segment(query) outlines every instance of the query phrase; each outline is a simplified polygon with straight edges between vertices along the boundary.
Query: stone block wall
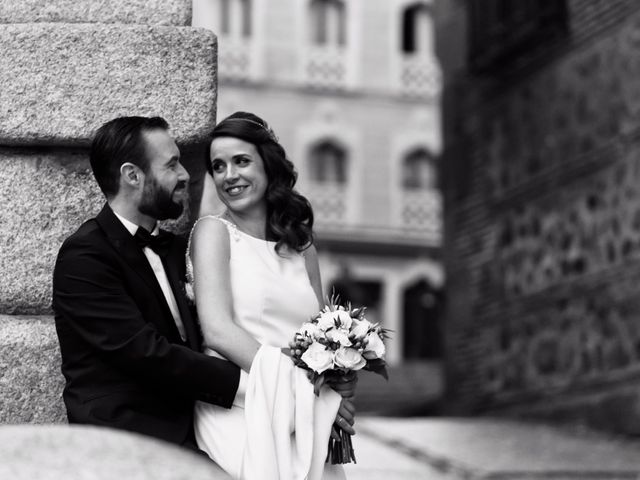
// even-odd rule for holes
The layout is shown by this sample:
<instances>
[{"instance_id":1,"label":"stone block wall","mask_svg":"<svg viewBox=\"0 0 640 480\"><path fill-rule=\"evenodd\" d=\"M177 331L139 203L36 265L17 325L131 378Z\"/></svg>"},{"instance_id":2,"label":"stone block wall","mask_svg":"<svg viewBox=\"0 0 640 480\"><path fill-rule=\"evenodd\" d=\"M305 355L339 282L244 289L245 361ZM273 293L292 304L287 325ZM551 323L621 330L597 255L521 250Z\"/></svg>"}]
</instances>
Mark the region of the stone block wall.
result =
<instances>
[{"instance_id":1,"label":"stone block wall","mask_svg":"<svg viewBox=\"0 0 640 480\"><path fill-rule=\"evenodd\" d=\"M0 424L11 423L60 423L66 421L66 413L61 397L64 379L60 372L60 355L58 342L54 331L52 318L43 316L14 316L0 315L0 410Z\"/></svg>"},{"instance_id":2,"label":"stone block wall","mask_svg":"<svg viewBox=\"0 0 640 480\"><path fill-rule=\"evenodd\" d=\"M30 0L22 2L0 2L0 197L4 212L0 217L0 338L0 422L44 422L64 420L60 398L62 382L51 308L51 277L56 255L62 241L84 221L99 211L105 201L92 176L88 160L88 149L94 130L107 120L122 115L158 115L166 118L180 147L197 196L203 169L199 166L203 137L214 126L217 83L215 66L217 45L214 33L189 27L191 16L191 0L147 1L108 1ZM190 221L188 211L182 219L169 227L184 232Z\"/></svg>"},{"instance_id":3,"label":"stone block wall","mask_svg":"<svg viewBox=\"0 0 640 480\"><path fill-rule=\"evenodd\" d=\"M45 22L58 23L108 23L153 25L186 26L190 25L191 19L191 3L183 0L89 0L85 1L69 0L22 0L18 2L11 0L3 0L0 4L0 24L11 24Z\"/></svg>"},{"instance_id":4,"label":"stone block wall","mask_svg":"<svg viewBox=\"0 0 640 480\"><path fill-rule=\"evenodd\" d=\"M87 145L95 127L116 116L140 114L164 116L173 127L173 133L181 143L192 143L202 137L204 130L212 126L215 109L215 76L213 67L216 53L215 36L206 30L178 27L108 24L37 23L31 24L0 25L0 43L2 47L0 58L0 79L3 89L0 105L0 145Z\"/></svg>"},{"instance_id":5,"label":"stone block wall","mask_svg":"<svg viewBox=\"0 0 640 480\"><path fill-rule=\"evenodd\" d=\"M640 103L638 41L640 30L640 8L633 2L569 1L570 36L547 49L545 54L503 75L458 77L455 119L447 128L447 158L446 257L450 306L447 318L447 346L449 393L453 410L463 412L486 410L552 416L562 411L601 426L610 425L630 433L640 433L640 413L635 406L640 400L640 305L638 290L640 281Z\"/></svg>"}]
</instances>

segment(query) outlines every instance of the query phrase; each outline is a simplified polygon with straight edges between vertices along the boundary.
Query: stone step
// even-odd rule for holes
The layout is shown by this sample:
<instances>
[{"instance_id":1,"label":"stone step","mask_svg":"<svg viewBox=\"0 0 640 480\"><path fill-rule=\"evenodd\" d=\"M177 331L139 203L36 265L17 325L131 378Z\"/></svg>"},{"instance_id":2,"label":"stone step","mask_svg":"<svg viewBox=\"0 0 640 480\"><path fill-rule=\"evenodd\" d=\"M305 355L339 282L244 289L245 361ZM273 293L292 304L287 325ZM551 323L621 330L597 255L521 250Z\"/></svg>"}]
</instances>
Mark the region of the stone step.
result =
<instances>
[{"instance_id":1,"label":"stone step","mask_svg":"<svg viewBox=\"0 0 640 480\"><path fill-rule=\"evenodd\" d=\"M31 23L27 24L0 25L0 81L2 88L0 99L0 144L16 146L87 146L94 130L104 122L119 115L159 115L166 118L180 143L192 144L201 141L214 125L216 97L216 36L208 30L178 27L102 24Z\"/></svg>"},{"instance_id":2,"label":"stone step","mask_svg":"<svg viewBox=\"0 0 640 480\"><path fill-rule=\"evenodd\" d=\"M0 427L0 478L8 480L62 479L71 480L110 480L114 479L141 480L170 480L181 479L198 480L229 479L230 477L205 456L154 438L133 433L93 426L67 425L13 425Z\"/></svg>"},{"instance_id":3,"label":"stone step","mask_svg":"<svg viewBox=\"0 0 640 480\"><path fill-rule=\"evenodd\" d=\"M189 25L191 21L191 0L39 0L21 0L17 1L0 1L0 23L23 23L46 22L75 23L124 23L150 25L171 25L182 26Z\"/></svg>"}]
</instances>

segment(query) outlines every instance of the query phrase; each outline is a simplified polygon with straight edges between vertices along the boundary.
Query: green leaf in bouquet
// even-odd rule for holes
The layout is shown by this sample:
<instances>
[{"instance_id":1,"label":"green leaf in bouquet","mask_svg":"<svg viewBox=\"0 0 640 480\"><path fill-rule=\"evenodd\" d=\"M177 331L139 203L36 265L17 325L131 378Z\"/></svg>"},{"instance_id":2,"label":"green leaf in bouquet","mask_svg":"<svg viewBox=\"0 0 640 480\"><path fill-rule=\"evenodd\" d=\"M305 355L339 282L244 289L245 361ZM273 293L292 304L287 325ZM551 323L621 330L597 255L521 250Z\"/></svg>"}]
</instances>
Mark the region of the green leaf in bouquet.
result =
<instances>
[{"instance_id":1,"label":"green leaf in bouquet","mask_svg":"<svg viewBox=\"0 0 640 480\"><path fill-rule=\"evenodd\" d=\"M336 310L336 306L340 305L340 301L341 301L340 295L335 292L335 289L332 289L332 291L331 295L325 298L326 303L330 310L330 311L334 311Z\"/></svg>"},{"instance_id":2,"label":"green leaf in bouquet","mask_svg":"<svg viewBox=\"0 0 640 480\"><path fill-rule=\"evenodd\" d=\"M314 391L315 396L319 396L319 393L321 388L324 383L325 378L325 374L323 373L318 375L313 379Z\"/></svg>"},{"instance_id":3,"label":"green leaf in bouquet","mask_svg":"<svg viewBox=\"0 0 640 480\"><path fill-rule=\"evenodd\" d=\"M369 360L364 368L364 369L380 375L388 381L389 378L386 366L387 366L386 362L382 359L375 359L373 360Z\"/></svg>"},{"instance_id":4,"label":"green leaf in bouquet","mask_svg":"<svg viewBox=\"0 0 640 480\"><path fill-rule=\"evenodd\" d=\"M380 327L379 332L379 334L383 340L386 340L391 338L390 333L394 332L394 330L389 329Z\"/></svg>"},{"instance_id":5,"label":"green leaf in bouquet","mask_svg":"<svg viewBox=\"0 0 640 480\"><path fill-rule=\"evenodd\" d=\"M293 355L292 360L293 362L296 367L302 368L306 370L310 370L307 364L302 360L301 359L294 356Z\"/></svg>"}]
</instances>

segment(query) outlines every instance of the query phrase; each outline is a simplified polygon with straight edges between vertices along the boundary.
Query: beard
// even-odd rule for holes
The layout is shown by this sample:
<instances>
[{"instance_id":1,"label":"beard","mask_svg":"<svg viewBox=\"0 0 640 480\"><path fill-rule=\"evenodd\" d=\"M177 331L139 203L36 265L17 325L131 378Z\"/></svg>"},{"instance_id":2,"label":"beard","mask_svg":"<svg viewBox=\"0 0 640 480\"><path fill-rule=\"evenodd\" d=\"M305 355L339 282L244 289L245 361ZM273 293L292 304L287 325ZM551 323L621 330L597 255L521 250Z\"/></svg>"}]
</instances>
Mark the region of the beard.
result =
<instances>
[{"instance_id":1,"label":"beard","mask_svg":"<svg viewBox=\"0 0 640 480\"><path fill-rule=\"evenodd\" d=\"M186 182L179 182L171 192L157 183L156 178L145 177L145 180L141 203L138 208L140 212L158 220L175 219L181 215L184 209L184 203L173 201L173 193L177 190L182 189L186 189Z\"/></svg>"}]
</instances>

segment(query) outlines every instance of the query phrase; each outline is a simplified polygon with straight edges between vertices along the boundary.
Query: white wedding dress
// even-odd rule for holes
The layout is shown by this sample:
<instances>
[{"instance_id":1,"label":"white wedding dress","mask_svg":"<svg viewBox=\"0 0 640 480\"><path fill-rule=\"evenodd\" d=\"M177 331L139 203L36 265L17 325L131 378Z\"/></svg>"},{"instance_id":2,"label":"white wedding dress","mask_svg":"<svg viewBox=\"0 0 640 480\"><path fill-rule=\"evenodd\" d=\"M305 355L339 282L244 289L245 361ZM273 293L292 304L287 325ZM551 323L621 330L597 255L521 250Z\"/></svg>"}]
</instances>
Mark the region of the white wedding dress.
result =
<instances>
[{"instance_id":1,"label":"white wedding dress","mask_svg":"<svg viewBox=\"0 0 640 480\"><path fill-rule=\"evenodd\" d=\"M195 409L195 430L198 446L235 479L248 480L256 478L290 480L319 478L326 479L345 479L343 467L324 463L324 458L310 458L326 454L330 429L339 404L339 396L334 392L325 390L319 398L314 396L312 387L303 370L295 367L289 358L279 353L279 347L286 347L297 329L318 311L318 301L310 284L303 255L293 252L281 257L275 250L275 242L258 239L238 230L234 224L217 216L206 216L198 220L213 218L225 224L229 234L231 287L233 299L234 321L257 339L263 346L256 356L249 375L242 372L241 384L231 410L203 402L197 402ZM193 284L193 267L187 254L187 281ZM212 350L205 350L206 354L220 356Z\"/></svg>"}]
</instances>

